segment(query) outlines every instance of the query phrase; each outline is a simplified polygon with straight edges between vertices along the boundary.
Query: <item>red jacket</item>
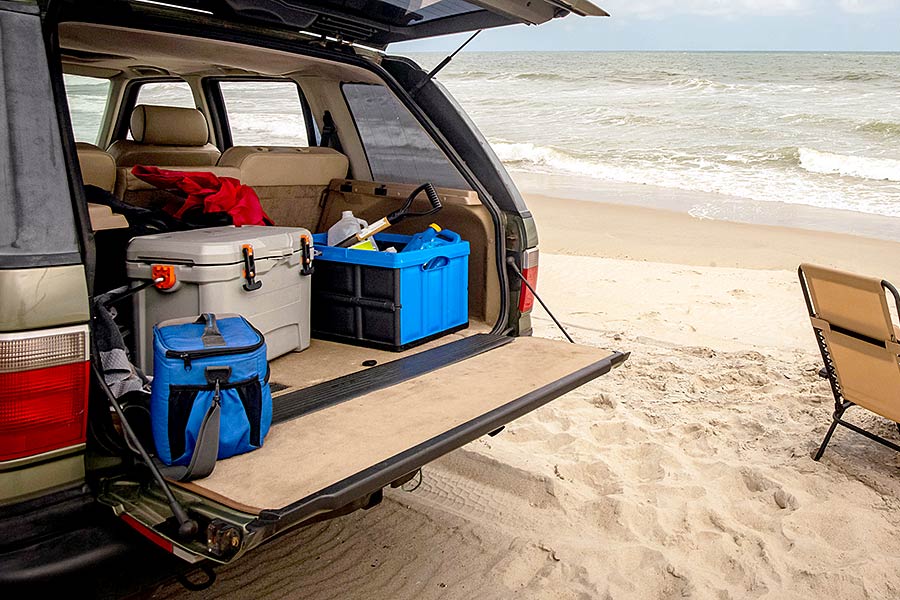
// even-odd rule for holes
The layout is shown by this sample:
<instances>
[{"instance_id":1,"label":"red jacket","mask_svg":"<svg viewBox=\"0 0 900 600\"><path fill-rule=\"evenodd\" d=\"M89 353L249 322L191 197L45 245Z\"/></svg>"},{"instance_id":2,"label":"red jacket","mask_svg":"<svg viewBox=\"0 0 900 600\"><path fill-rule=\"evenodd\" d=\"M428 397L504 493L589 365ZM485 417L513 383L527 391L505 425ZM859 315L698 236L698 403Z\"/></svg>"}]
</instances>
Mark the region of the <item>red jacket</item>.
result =
<instances>
[{"instance_id":1,"label":"red jacket","mask_svg":"<svg viewBox=\"0 0 900 600\"><path fill-rule=\"evenodd\" d=\"M244 185L237 179L229 177L219 177L209 172L187 172L166 170L151 166L138 165L133 167L132 174L144 181L164 190L178 189L188 195L183 203L171 203L163 209L176 218L180 219L188 209L201 205L204 213L222 212L229 213L235 226L248 225L275 225L263 210L257 195L251 187Z\"/></svg>"}]
</instances>

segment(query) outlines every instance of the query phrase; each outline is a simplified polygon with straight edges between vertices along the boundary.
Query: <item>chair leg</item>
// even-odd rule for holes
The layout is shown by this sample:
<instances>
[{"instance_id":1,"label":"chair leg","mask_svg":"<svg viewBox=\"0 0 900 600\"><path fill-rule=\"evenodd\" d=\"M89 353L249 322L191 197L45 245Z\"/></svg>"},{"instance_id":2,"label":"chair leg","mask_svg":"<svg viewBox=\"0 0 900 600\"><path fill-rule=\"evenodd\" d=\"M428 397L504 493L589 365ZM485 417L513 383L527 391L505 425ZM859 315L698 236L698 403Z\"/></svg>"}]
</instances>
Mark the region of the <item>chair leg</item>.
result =
<instances>
[{"instance_id":1,"label":"chair leg","mask_svg":"<svg viewBox=\"0 0 900 600\"><path fill-rule=\"evenodd\" d=\"M814 458L815 461L819 461L823 454L838 424L840 417L836 415L823 441Z\"/></svg>"}]
</instances>

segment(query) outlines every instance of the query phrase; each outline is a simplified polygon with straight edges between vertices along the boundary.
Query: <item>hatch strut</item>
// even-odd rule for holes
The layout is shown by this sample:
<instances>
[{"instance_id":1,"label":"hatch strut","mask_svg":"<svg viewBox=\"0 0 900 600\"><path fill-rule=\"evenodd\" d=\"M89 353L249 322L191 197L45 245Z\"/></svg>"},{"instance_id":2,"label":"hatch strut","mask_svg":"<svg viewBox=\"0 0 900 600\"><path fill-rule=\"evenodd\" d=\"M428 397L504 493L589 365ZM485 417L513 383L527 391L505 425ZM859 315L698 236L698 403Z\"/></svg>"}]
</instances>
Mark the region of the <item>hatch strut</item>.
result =
<instances>
[{"instance_id":1,"label":"hatch strut","mask_svg":"<svg viewBox=\"0 0 900 600\"><path fill-rule=\"evenodd\" d=\"M415 97L421 89L425 85L440 71L466 46L483 30L479 30L474 32L471 36L452 53L445 58L425 76L425 77L410 93L411 97Z\"/></svg>"}]
</instances>

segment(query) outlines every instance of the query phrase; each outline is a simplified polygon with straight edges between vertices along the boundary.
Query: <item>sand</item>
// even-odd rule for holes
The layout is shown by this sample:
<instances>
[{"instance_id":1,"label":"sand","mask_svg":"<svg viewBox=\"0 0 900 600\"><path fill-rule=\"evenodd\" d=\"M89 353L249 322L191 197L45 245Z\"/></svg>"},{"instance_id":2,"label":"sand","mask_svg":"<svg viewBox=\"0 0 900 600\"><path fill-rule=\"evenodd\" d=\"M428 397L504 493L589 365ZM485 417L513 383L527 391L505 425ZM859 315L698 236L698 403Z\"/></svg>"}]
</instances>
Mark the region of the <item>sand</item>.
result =
<instances>
[{"instance_id":1,"label":"sand","mask_svg":"<svg viewBox=\"0 0 900 600\"><path fill-rule=\"evenodd\" d=\"M827 384L816 376L820 363L796 278L797 262L810 259L900 281L900 244L851 236L695 219L679 213L531 196L542 240L539 289L578 343L632 351L627 365L515 422L497 437L478 440L425 468L422 486L413 492L389 489L381 506L289 534L220 572L217 586L193 598L544 598L551 599L774 598L898 598L900 589L900 456L845 430L838 431L821 463L810 459L829 423L832 401ZM861 411L847 416L887 437L899 437L890 423ZM535 311L535 335L561 337L543 312ZM153 597L174 598L183 592L169 584Z\"/></svg>"}]
</instances>

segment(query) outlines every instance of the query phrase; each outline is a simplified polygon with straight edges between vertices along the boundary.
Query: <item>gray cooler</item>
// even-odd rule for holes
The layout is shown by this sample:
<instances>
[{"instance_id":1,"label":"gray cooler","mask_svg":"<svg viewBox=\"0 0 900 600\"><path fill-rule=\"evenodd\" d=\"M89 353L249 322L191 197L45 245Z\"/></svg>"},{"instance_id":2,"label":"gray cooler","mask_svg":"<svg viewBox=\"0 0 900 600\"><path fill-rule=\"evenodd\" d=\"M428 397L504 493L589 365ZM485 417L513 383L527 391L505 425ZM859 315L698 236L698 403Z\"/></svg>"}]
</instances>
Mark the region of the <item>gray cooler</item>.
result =
<instances>
[{"instance_id":1,"label":"gray cooler","mask_svg":"<svg viewBox=\"0 0 900 600\"><path fill-rule=\"evenodd\" d=\"M153 357L152 329L155 324L168 319L198 315L205 312L241 314L265 335L269 360L291 351L308 348L310 333L310 279L303 262L312 258L312 238L308 230L301 228L257 226L229 226L135 237L128 246L126 268L129 278L138 282L150 280L154 269L173 272L175 283L168 289L149 288L134 295L136 363L148 374L152 373ZM248 275L247 263L254 267ZM245 257L252 252L252 263Z\"/></svg>"}]
</instances>

